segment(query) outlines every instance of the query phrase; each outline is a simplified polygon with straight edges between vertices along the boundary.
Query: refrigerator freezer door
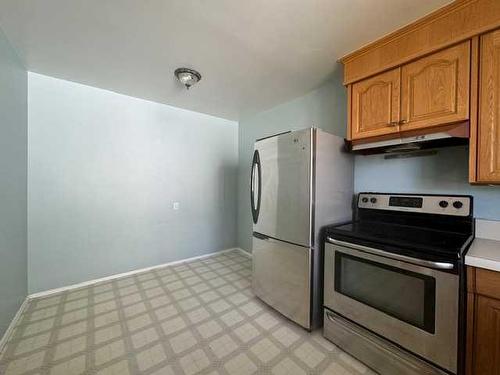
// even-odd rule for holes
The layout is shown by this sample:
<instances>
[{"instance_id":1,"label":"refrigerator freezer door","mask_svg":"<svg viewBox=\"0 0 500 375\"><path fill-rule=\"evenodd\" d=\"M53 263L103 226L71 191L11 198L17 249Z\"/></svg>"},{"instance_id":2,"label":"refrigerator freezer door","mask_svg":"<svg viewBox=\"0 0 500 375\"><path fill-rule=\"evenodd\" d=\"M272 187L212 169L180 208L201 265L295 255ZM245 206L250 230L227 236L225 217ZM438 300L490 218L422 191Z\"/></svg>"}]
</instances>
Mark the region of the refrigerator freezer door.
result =
<instances>
[{"instance_id":1,"label":"refrigerator freezer door","mask_svg":"<svg viewBox=\"0 0 500 375\"><path fill-rule=\"evenodd\" d=\"M259 169L253 168L253 171L260 171L260 189L255 188L251 191L259 190L260 198L260 207L257 218L254 215L254 225L253 230L271 237L304 246L311 247L312 220L311 216L312 166L312 128L301 131L287 133L255 142L255 150L259 160ZM257 175L251 180L255 183ZM251 204L256 205L257 201Z\"/></svg>"},{"instance_id":2,"label":"refrigerator freezer door","mask_svg":"<svg viewBox=\"0 0 500 375\"><path fill-rule=\"evenodd\" d=\"M310 330L310 320L311 296L310 292L311 272L311 250L312 249L265 237L256 233L253 238L253 291L258 297L281 313L305 328Z\"/></svg>"}]
</instances>

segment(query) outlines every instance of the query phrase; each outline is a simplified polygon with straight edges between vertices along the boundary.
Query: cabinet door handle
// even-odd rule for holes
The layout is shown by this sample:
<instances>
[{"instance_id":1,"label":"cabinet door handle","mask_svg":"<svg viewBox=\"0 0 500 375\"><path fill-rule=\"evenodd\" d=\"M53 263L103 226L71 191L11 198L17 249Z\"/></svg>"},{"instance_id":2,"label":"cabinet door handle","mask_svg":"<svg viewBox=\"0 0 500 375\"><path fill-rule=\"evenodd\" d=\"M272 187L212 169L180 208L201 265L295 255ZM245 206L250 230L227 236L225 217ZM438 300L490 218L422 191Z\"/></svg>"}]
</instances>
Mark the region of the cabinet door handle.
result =
<instances>
[{"instance_id":1,"label":"cabinet door handle","mask_svg":"<svg viewBox=\"0 0 500 375\"><path fill-rule=\"evenodd\" d=\"M397 123L400 125L402 125L408 123L408 120L404 119L402 120L401 120Z\"/></svg>"}]
</instances>

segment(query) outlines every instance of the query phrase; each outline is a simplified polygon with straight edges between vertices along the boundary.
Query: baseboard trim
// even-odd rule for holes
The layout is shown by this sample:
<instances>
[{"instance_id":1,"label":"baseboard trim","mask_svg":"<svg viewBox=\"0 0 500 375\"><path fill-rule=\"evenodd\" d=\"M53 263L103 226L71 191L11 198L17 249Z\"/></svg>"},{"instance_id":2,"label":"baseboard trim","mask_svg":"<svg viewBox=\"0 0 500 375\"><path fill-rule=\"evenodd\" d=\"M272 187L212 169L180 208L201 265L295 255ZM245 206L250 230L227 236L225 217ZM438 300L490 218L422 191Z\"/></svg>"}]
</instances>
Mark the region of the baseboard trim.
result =
<instances>
[{"instance_id":1,"label":"baseboard trim","mask_svg":"<svg viewBox=\"0 0 500 375\"><path fill-rule=\"evenodd\" d=\"M4 350L4 349L12 334L14 327L19 320L26 307L28 302L31 300L70 290L77 289L87 286L107 281L121 278L151 270L179 264L185 262L208 258L217 255L234 251L237 251L243 255L251 258L252 254L238 247L235 247L211 253L170 262L117 274L112 275L105 277L91 280L58 288L48 290L31 294L26 297L13 318L4 334L0 339L0 359Z\"/></svg>"},{"instance_id":2,"label":"baseboard trim","mask_svg":"<svg viewBox=\"0 0 500 375\"><path fill-rule=\"evenodd\" d=\"M243 254L244 255L251 258L252 257L252 253L249 252L243 249L238 247L238 248L233 249L236 250Z\"/></svg>"},{"instance_id":3,"label":"baseboard trim","mask_svg":"<svg viewBox=\"0 0 500 375\"><path fill-rule=\"evenodd\" d=\"M185 262L208 258L212 256L234 251L242 252L244 255L251 256L248 252L236 247L218 251L211 253L170 262L157 265L108 276L83 282L62 287L39 292L28 295L27 299L30 300L48 296L70 290L77 289L91 285L107 281L121 278L151 270L179 264Z\"/></svg>"},{"instance_id":4,"label":"baseboard trim","mask_svg":"<svg viewBox=\"0 0 500 375\"><path fill-rule=\"evenodd\" d=\"M26 297L16 313L14 317L7 328L5 332L0 340L0 358L2 357L5 346L9 340L12 334L15 325L16 325L25 309L27 305L28 299Z\"/></svg>"}]
</instances>

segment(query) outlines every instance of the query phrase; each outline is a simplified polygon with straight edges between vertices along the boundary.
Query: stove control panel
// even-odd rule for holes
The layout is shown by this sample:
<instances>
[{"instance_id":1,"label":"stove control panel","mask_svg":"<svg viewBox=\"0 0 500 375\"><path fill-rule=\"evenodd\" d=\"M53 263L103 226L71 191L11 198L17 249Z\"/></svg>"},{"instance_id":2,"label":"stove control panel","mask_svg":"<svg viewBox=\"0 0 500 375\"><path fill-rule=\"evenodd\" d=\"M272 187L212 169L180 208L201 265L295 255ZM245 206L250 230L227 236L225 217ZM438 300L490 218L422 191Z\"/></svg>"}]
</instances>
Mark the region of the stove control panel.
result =
<instances>
[{"instance_id":1,"label":"stove control panel","mask_svg":"<svg viewBox=\"0 0 500 375\"><path fill-rule=\"evenodd\" d=\"M358 197L358 208L385 210L413 212L457 216L469 216L471 211L471 197L467 196L450 196L428 195L372 193L360 193Z\"/></svg>"}]
</instances>

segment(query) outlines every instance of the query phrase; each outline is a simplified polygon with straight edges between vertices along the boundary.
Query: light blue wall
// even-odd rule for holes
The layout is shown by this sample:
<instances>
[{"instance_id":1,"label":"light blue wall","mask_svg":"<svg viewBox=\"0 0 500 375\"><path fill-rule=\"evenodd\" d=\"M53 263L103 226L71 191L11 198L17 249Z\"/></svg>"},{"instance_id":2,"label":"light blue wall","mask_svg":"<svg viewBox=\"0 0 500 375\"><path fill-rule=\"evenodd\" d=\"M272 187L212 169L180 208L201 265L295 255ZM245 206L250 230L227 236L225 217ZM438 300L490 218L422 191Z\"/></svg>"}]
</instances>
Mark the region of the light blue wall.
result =
<instances>
[{"instance_id":1,"label":"light blue wall","mask_svg":"<svg viewBox=\"0 0 500 375\"><path fill-rule=\"evenodd\" d=\"M26 191L27 185L27 72L0 30L0 337L2 336L27 294L27 233L26 229L27 215Z\"/></svg>"},{"instance_id":2,"label":"light blue wall","mask_svg":"<svg viewBox=\"0 0 500 375\"><path fill-rule=\"evenodd\" d=\"M346 94L341 82L341 73L338 69L329 82L306 95L253 116L241 120L239 124L239 167L238 190L238 246L247 251L251 251L251 244L252 224L250 204L249 181L252 154L255 140L264 137L288 130L296 130L308 127L314 126L344 137L346 130Z\"/></svg>"},{"instance_id":3,"label":"light blue wall","mask_svg":"<svg viewBox=\"0 0 500 375\"><path fill-rule=\"evenodd\" d=\"M475 217L480 218L500 220L500 187L484 186L473 186L468 183L468 147L453 147L438 150L438 155L413 158L385 160L383 155L363 156L355 156L355 191L400 192L458 194L469 194L475 197ZM346 102L345 91L338 73L330 82L311 93L246 119L240 120L239 139L238 219L238 246L246 250L251 250L251 236L252 224L249 197L249 185L250 167L254 140L263 137L284 131L298 129L313 125L341 136L345 136L346 124Z\"/></svg>"},{"instance_id":4,"label":"light blue wall","mask_svg":"<svg viewBox=\"0 0 500 375\"><path fill-rule=\"evenodd\" d=\"M35 74L29 73L29 259L29 292L35 292L153 265L221 250L236 246L236 193L238 148L237 141L238 125L234 122L121 95L103 90ZM180 202L180 210L172 210L173 201Z\"/></svg>"},{"instance_id":5,"label":"light blue wall","mask_svg":"<svg viewBox=\"0 0 500 375\"><path fill-rule=\"evenodd\" d=\"M500 187L484 186L473 186L468 183L468 147L454 147L440 149L437 155L407 159L400 159L384 160L383 155L359 156L355 157L355 192L367 191L380 192L427 193L460 194L469 194L473 196L475 204L474 211L475 217L489 219L500 220Z\"/></svg>"}]
</instances>

